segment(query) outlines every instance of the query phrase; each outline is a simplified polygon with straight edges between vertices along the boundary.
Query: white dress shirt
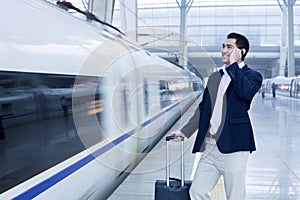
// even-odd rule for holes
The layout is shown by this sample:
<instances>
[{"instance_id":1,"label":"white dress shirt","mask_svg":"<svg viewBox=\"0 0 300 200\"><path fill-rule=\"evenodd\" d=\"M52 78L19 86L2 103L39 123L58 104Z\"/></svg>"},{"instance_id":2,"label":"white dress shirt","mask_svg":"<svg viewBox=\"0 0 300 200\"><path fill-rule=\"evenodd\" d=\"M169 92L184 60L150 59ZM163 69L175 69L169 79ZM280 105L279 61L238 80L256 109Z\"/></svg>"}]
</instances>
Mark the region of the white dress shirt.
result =
<instances>
[{"instance_id":1,"label":"white dress shirt","mask_svg":"<svg viewBox=\"0 0 300 200\"><path fill-rule=\"evenodd\" d=\"M224 73L220 81L219 85L216 99L214 107L210 121L210 125L209 132L210 134L215 135L221 123L222 115L223 97L231 81L231 79L226 70L226 66L224 64L221 69ZM239 67L241 68L245 65L244 62L240 62L242 63L239 63Z\"/></svg>"}]
</instances>

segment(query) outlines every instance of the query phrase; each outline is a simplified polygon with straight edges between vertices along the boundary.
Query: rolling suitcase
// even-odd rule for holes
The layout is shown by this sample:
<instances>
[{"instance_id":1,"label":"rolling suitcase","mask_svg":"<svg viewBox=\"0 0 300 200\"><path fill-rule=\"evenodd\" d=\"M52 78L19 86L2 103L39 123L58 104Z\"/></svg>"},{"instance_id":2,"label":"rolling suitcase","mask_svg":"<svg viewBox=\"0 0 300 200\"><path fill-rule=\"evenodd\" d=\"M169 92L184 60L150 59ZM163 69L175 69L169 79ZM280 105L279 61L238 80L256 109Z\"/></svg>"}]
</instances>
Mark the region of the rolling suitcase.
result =
<instances>
[{"instance_id":1,"label":"rolling suitcase","mask_svg":"<svg viewBox=\"0 0 300 200\"><path fill-rule=\"evenodd\" d=\"M175 138L177 136L167 136L166 139L167 146L166 155L166 180L156 180L155 185L155 200L164 200L168 199L175 200L190 200L189 191L192 181L189 181L185 180L184 175L184 169L183 148L183 141L184 139L182 137L181 144L181 180L179 179L174 178L170 178L169 149L169 144L168 144L170 140Z\"/></svg>"}]
</instances>

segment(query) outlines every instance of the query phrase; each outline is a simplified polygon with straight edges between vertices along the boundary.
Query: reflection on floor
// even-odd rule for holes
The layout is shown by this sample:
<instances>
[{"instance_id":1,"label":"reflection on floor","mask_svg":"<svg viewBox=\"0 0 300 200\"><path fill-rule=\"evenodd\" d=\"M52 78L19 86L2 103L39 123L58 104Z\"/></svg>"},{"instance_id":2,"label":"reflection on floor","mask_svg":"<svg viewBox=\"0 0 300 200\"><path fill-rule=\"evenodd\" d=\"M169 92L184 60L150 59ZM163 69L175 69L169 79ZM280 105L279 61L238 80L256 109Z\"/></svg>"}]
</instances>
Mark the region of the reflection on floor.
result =
<instances>
[{"instance_id":1,"label":"reflection on floor","mask_svg":"<svg viewBox=\"0 0 300 200\"><path fill-rule=\"evenodd\" d=\"M247 185L248 199L254 200L263 199L281 200L300 199L300 122L300 100L287 98L288 97L276 97L274 100L270 95L263 99L262 99L257 96L253 103L252 108L250 112L256 135L257 150L250 158L248 166Z\"/></svg>"}]
</instances>

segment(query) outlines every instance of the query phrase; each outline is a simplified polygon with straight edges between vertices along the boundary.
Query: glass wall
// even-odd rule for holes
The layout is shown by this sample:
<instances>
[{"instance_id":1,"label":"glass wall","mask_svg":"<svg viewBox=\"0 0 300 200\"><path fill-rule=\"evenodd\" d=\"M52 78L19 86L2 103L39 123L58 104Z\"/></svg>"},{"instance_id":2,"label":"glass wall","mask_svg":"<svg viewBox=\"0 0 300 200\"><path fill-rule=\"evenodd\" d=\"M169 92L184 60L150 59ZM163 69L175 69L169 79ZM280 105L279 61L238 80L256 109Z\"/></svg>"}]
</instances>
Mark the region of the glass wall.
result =
<instances>
[{"instance_id":1,"label":"glass wall","mask_svg":"<svg viewBox=\"0 0 300 200\"><path fill-rule=\"evenodd\" d=\"M237 1L215 0L201 0L194 1L187 15L187 36L195 42L202 46L216 46L223 42L225 36L230 32L235 31L246 35L253 46L280 46L281 26L282 22L281 15L281 10L276 0L245 0ZM177 4L176 0L137 0L138 6L138 25L139 29L146 28L162 28L173 31L179 32L180 24L180 10ZM294 8L294 37L295 45L300 46L300 2L296 1ZM114 19L113 23L120 28L119 5L118 0L116 0ZM179 4L182 1L178 0Z\"/></svg>"}]
</instances>

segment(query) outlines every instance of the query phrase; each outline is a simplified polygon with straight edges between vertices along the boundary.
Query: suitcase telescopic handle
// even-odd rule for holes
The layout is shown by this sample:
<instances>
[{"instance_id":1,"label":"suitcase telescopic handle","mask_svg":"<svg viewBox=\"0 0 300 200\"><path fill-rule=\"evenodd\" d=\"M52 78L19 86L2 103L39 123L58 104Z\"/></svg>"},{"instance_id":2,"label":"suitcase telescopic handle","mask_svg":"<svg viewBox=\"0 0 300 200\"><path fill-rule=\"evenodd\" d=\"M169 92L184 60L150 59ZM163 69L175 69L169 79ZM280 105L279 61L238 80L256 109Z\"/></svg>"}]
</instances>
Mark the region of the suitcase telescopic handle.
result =
<instances>
[{"instance_id":1,"label":"suitcase telescopic handle","mask_svg":"<svg viewBox=\"0 0 300 200\"><path fill-rule=\"evenodd\" d=\"M166 139L166 180L168 188L170 185L170 161L169 154L170 156L169 149L169 141L175 139L179 137L181 138L181 170L181 186L184 186L184 180L185 182L184 173L184 158L183 154L184 144L184 137L180 136L167 136Z\"/></svg>"}]
</instances>

